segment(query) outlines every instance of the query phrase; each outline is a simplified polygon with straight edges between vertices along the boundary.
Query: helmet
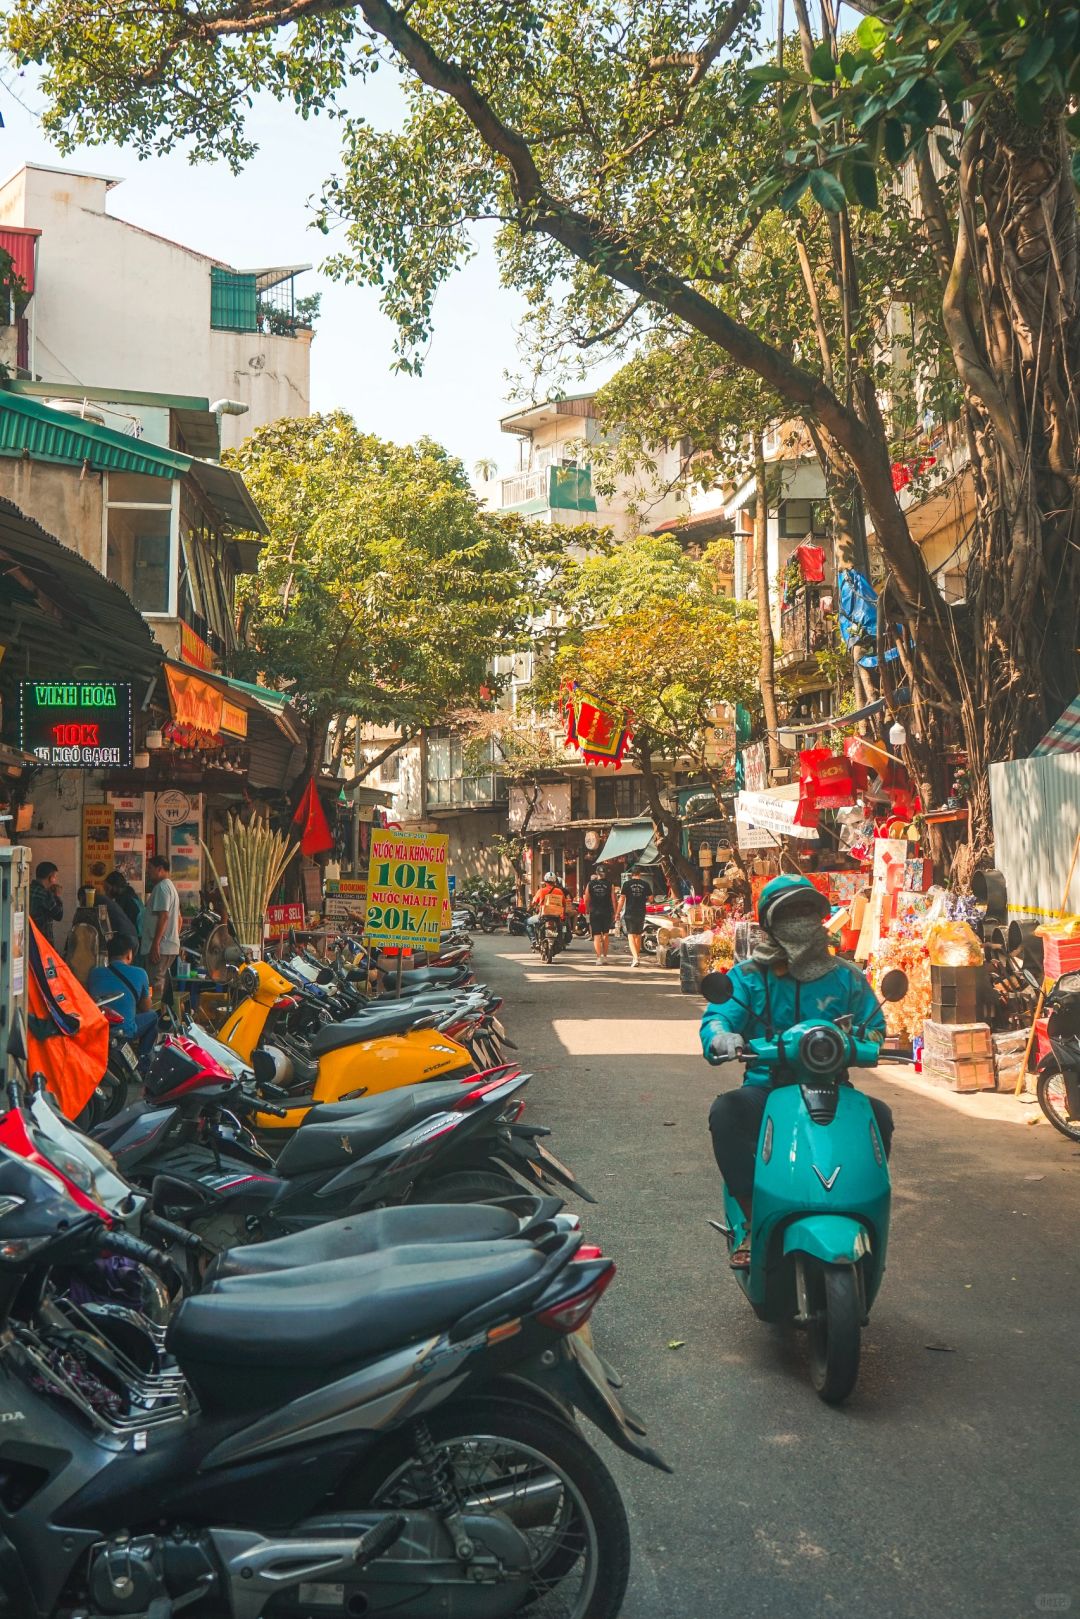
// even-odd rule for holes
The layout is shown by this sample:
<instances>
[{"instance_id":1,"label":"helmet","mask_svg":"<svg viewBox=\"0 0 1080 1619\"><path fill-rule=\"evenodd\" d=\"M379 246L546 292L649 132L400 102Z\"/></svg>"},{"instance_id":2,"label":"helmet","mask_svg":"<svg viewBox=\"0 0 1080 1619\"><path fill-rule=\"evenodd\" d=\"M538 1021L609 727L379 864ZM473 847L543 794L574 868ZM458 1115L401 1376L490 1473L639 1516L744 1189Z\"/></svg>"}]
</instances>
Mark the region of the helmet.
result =
<instances>
[{"instance_id":1,"label":"helmet","mask_svg":"<svg viewBox=\"0 0 1080 1619\"><path fill-rule=\"evenodd\" d=\"M783 875L773 879L763 887L758 903L758 916L760 924L770 931L778 917L796 901L804 906L808 900L816 904L824 921L831 913L831 906L827 898L805 876Z\"/></svg>"},{"instance_id":2,"label":"helmet","mask_svg":"<svg viewBox=\"0 0 1080 1619\"><path fill-rule=\"evenodd\" d=\"M551 871L548 871L543 874L543 882L549 884L554 884L558 880L555 873Z\"/></svg>"}]
</instances>

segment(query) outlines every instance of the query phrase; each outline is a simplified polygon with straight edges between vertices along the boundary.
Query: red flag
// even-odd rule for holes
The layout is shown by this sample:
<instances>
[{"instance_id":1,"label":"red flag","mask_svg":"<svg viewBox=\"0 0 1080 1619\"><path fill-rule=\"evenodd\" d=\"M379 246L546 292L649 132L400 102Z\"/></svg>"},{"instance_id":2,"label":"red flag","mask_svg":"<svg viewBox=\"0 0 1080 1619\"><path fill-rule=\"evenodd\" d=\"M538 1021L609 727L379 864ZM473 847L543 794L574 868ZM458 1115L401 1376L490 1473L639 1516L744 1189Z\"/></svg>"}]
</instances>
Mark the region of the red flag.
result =
<instances>
[{"instance_id":1,"label":"red flag","mask_svg":"<svg viewBox=\"0 0 1080 1619\"><path fill-rule=\"evenodd\" d=\"M334 841L313 777L305 791L293 819L293 824L302 824L300 851L308 857L333 849Z\"/></svg>"}]
</instances>

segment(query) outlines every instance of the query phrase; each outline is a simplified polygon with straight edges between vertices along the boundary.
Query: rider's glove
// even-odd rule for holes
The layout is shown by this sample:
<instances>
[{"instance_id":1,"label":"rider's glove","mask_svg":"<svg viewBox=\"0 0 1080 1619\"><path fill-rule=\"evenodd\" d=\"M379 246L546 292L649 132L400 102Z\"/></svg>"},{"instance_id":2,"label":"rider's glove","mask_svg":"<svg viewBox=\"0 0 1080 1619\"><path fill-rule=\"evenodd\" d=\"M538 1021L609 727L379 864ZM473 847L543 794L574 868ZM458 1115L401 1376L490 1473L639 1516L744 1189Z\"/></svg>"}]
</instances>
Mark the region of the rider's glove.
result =
<instances>
[{"instance_id":1,"label":"rider's glove","mask_svg":"<svg viewBox=\"0 0 1080 1619\"><path fill-rule=\"evenodd\" d=\"M743 1037L737 1033L721 1030L712 1036L709 1046L709 1060L716 1065L735 1059L744 1048Z\"/></svg>"}]
</instances>

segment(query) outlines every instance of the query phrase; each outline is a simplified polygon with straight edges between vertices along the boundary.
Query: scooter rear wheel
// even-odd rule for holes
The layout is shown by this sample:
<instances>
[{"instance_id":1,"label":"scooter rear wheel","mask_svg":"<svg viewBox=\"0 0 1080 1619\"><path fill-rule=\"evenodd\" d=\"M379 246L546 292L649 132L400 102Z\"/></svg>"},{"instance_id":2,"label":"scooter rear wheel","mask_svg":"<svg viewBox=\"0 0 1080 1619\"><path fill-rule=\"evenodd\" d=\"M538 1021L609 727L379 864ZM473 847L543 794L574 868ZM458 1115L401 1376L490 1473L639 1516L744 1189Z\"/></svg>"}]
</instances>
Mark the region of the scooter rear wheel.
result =
<instances>
[{"instance_id":1,"label":"scooter rear wheel","mask_svg":"<svg viewBox=\"0 0 1080 1619\"><path fill-rule=\"evenodd\" d=\"M826 1403L841 1403L854 1390L859 1368L863 1310L857 1274L853 1266L823 1265L817 1272L818 1309L809 1333L811 1380L816 1391Z\"/></svg>"},{"instance_id":2,"label":"scooter rear wheel","mask_svg":"<svg viewBox=\"0 0 1080 1619\"><path fill-rule=\"evenodd\" d=\"M1063 1077L1059 1071L1055 1069L1040 1074L1037 1083L1037 1098L1044 1117L1063 1135L1075 1142L1080 1142L1080 1119L1072 1117L1069 1109L1068 1094Z\"/></svg>"}]
</instances>

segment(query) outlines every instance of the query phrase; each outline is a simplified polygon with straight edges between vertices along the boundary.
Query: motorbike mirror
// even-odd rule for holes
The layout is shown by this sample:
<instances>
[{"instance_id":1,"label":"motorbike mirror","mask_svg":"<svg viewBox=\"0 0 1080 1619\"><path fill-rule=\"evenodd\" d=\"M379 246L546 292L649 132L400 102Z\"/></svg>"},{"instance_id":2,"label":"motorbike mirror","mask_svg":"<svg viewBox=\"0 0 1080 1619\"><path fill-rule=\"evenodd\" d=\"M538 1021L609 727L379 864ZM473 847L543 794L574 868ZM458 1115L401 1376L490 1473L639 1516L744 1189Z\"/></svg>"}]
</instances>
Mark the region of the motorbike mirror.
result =
<instances>
[{"instance_id":1,"label":"motorbike mirror","mask_svg":"<svg viewBox=\"0 0 1080 1619\"><path fill-rule=\"evenodd\" d=\"M712 1004L721 1005L733 998L735 992L726 972L711 972L704 976L701 983L701 993L706 1000Z\"/></svg>"},{"instance_id":2,"label":"motorbike mirror","mask_svg":"<svg viewBox=\"0 0 1080 1619\"><path fill-rule=\"evenodd\" d=\"M1072 972L1059 978L1054 986L1055 994L1064 995L1072 995L1080 993L1080 972Z\"/></svg>"},{"instance_id":3,"label":"motorbike mirror","mask_svg":"<svg viewBox=\"0 0 1080 1619\"><path fill-rule=\"evenodd\" d=\"M27 1053L24 1022L21 1009L17 1008L13 1015L8 1036L7 1049L7 1056L13 1061L25 1066L27 1059Z\"/></svg>"},{"instance_id":4,"label":"motorbike mirror","mask_svg":"<svg viewBox=\"0 0 1080 1619\"><path fill-rule=\"evenodd\" d=\"M203 1208L209 1201L208 1194L200 1187L190 1182L165 1174L159 1174L154 1177L151 1190L151 1205L154 1212L167 1217L174 1217L180 1213L192 1212Z\"/></svg>"},{"instance_id":5,"label":"motorbike mirror","mask_svg":"<svg viewBox=\"0 0 1080 1619\"><path fill-rule=\"evenodd\" d=\"M880 998L885 1003L895 1003L903 1000L908 991L909 981L906 973L899 969L892 969L884 974L879 987Z\"/></svg>"}]
</instances>

